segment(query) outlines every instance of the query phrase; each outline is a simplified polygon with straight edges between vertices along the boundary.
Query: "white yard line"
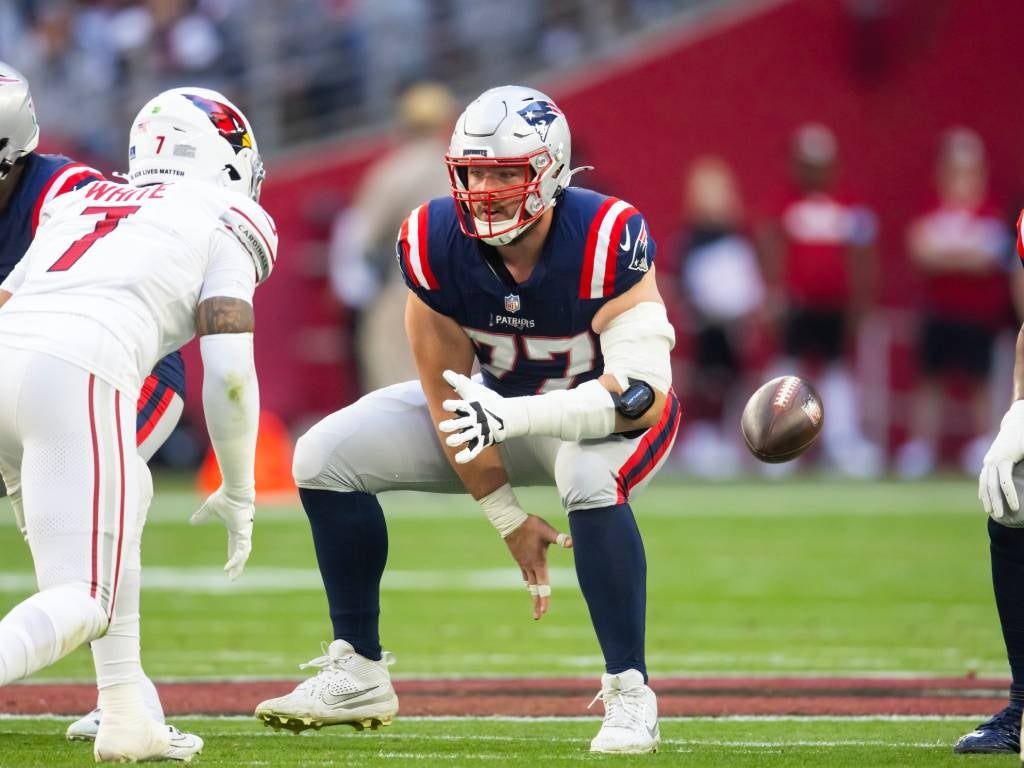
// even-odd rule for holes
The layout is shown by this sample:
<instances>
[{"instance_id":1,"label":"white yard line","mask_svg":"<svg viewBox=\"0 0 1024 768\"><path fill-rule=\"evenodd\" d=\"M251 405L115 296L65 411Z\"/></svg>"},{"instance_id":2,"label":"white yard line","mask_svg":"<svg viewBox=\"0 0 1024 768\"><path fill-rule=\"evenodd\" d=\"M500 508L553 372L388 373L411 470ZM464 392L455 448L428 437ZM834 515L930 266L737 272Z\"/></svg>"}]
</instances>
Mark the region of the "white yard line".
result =
<instances>
[{"instance_id":1,"label":"white yard line","mask_svg":"<svg viewBox=\"0 0 1024 768\"><path fill-rule=\"evenodd\" d=\"M661 717L660 723L827 723L860 722L909 723L922 722L962 722L989 717L990 713L973 715L858 715L848 716L818 715L739 715L716 717L709 716ZM599 715L579 716L445 716L401 716L397 719L404 723L423 723L456 722L482 720L505 723L537 723L592 722L600 719ZM231 715L175 714L170 720L255 721L251 715ZM16 714L0 713L0 721L30 720L35 721L67 721L71 716L58 716L50 714ZM490 740L515 740L519 737L489 735L475 737ZM430 737L439 740L454 740L462 737L451 735L435 735ZM397 738L411 738L411 735L390 731L387 736ZM259 731L256 735L273 736L274 731ZM697 742L688 739L678 741Z\"/></svg>"},{"instance_id":2,"label":"white yard line","mask_svg":"<svg viewBox=\"0 0 1024 768\"><path fill-rule=\"evenodd\" d=\"M208 593L255 593L293 591L323 591L320 574L312 563L309 568L285 568L250 566L238 582L229 582L220 567L142 567L142 587L144 591L162 591ZM384 573L381 590L392 591L526 591L518 571L512 567L472 570L391 570ZM0 592L31 592L36 590L35 575L28 571L0 571ZM578 588L573 568L557 567L549 569L553 588Z\"/></svg>"}]
</instances>

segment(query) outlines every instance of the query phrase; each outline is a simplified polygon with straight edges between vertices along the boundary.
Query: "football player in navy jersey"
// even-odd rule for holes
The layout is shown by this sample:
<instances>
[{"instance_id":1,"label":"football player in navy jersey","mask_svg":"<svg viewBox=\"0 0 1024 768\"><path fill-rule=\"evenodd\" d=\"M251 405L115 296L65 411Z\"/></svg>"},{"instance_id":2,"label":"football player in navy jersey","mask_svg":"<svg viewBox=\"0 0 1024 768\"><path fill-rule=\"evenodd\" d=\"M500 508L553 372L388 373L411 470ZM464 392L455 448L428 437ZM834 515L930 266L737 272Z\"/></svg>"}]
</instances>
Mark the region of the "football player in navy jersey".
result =
<instances>
[{"instance_id":1,"label":"football player in navy jersey","mask_svg":"<svg viewBox=\"0 0 1024 768\"><path fill-rule=\"evenodd\" d=\"M105 177L98 171L62 155L37 153L39 129L28 84L24 77L11 66L0 61L0 283L6 278L27 251L35 233L43 205L58 196ZM172 432L182 414L185 391L185 373L181 354L176 352L161 360L145 382L137 406L137 449L147 462ZM13 467L0 465L0 497L6 486L19 528L27 540L21 501L19 473ZM98 729L102 711L95 709L68 727L67 736L70 740L94 740ZM193 754L201 748L202 740L169 725L173 759ZM164 722L164 713L154 684L143 674L141 684L147 709L160 722ZM104 638L92 643L95 653L103 654ZM117 627L112 625L108 637L116 637ZM140 547L140 541L134 541L133 546ZM148 497L142 502L148 507Z\"/></svg>"},{"instance_id":2,"label":"football player in navy jersey","mask_svg":"<svg viewBox=\"0 0 1024 768\"><path fill-rule=\"evenodd\" d=\"M261 703L255 714L269 724L294 730L345 723L361 728L388 724L399 708L387 669L393 658L381 649L378 631L380 582L389 546L384 517L375 494L389 489L471 494L502 536L530 591L534 620L548 611L551 594L546 552L551 543L573 548L577 575L607 665L598 696L605 705L605 721L590 746L593 752L654 752L659 743L656 697L647 684L644 648L647 562L629 500L652 478L671 449L681 412L671 388L669 353L675 338L654 280L655 246L642 215L627 202L572 186L571 143L567 119L549 97L531 88L507 86L484 92L458 119L446 159L453 193L415 208L401 227L396 254L410 289L405 324L421 379L378 390L316 424L296 445L293 471L311 527L335 636L325 655L311 662L321 670L290 694ZM512 486L555 485L567 514L571 537L521 509ZM481 379L469 379L474 359L481 365Z\"/></svg>"},{"instance_id":3,"label":"football player in navy jersey","mask_svg":"<svg viewBox=\"0 0 1024 768\"><path fill-rule=\"evenodd\" d=\"M954 744L954 753L1021 753L1022 717L1024 713L1024 512L1021 502L1024 497L1024 475L1021 471L1024 458L1024 324L1017 337L1011 404L1002 419L999 431L983 459L978 495L989 518L987 525L990 542L990 563L997 610L1011 673L1008 705L991 718L960 737ZM1016 223L1016 253L1024 265L1024 210Z\"/></svg>"}]
</instances>

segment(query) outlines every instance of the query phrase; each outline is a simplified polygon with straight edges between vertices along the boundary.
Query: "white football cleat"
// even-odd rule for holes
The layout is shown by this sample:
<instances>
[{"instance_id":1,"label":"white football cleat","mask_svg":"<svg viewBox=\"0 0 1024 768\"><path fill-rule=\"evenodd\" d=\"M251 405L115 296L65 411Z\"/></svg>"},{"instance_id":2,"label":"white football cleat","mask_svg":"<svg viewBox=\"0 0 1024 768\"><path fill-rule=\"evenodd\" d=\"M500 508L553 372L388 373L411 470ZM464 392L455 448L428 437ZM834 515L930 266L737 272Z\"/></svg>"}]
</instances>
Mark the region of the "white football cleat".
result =
<instances>
[{"instance_id":1,"label":"white football cleat","mask_svg":"<svg viewBox=\"0 0 1024 768\"><path fill-rule=\"evenodd\" d=\"M591 742L591 752L640 754L656 752L660 744L660 730L658 722L657 702L655 693L644 683L643 674L632 669L615 675L609 674L602 675L602 688L590 705L601 699L605 709L604 721L598 734Z\"/></svg>"},{"instance_id":2,"label":"white football cleat","mask_svg":"<svg viewBox=\"0 0 1024 768\"><path fill-rule=\"evenodd\" d=\"M66 739L70 741L90 741L95 740L101 721L101 710L96 708L76 721L69 725L66 731Z\"/></svg>"},{"instance_id":3,"label":"white football cleat","mask_svg":"<svg viewBox=\"0 0 1024 768\"><path fill-rule=\"evenodd\" d=\"M193 756L200 753L205 745L203 739L197 735L182 731L172 725L164 724L169 736L169 747L158 759L190 762Z\"/></svg>"},{"instance_id":4,"label":"white football cleat","mask_svg":"<svg viewBox=\"0 0 1024 768\"><path fill-rule=\"evenodd\" d=\"M95 739L103 716L99 706L73 723L66 729L66 738L70 741L91 741ZM143 673L138 680L144 708L156 722L162 723L166 721L158 693L153 682Z\"/></svg>"},{"instance_id":5,"label":"white football cleat","mask_svg":"<svg viewBox=\"0 0 1024 768\"><path fill-rule=\"evenodd\" d=\"M102 719L94 744L94 755L96 762L136 762L146 760L161 759L170 747L170 735L166 726L153 720L147 714L137 718L117 718L107 717Z\"/></svg>"},{"instance_id":6,"label":"white football cleat","mask_svg":"<svg viewBox=\"0 0 1024 768\"><path fill-rule=\"evenodd\" d=\"M345 724L360 730L390 725L394 716L398 711L398 698L391 683L388 667L395 662L392 653L384 652L380 661L374 661L357 654L349 643L343 640L335 640L325 648L326 654L303 664L299 668L317 667L321 671L298 685L292 693L260 703L255 710L256 717L275 729L285 728L297 733L309 728L320 730L322 726Z\"/></svg>"}]
</instances>

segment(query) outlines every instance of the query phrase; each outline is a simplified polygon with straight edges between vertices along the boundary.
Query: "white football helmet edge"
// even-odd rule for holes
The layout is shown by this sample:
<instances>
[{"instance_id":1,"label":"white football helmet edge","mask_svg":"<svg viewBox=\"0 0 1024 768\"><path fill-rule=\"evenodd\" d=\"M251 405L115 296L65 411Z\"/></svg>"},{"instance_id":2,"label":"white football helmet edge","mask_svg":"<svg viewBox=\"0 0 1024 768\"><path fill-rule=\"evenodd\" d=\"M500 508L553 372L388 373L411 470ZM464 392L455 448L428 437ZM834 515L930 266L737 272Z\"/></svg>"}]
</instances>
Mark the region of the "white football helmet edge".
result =
<instances>
[{"instance_id":1,"label":"white football helmet edge","mask_svg":"<svg viewBox=\"0 0 1024 768\"><path fill-rule=\"evenodd\" d=\"M28 83L18 71L4 62L0 62L0 182L8 175L19 158L34 151L38 144L39 136L39 129Z\"/></svg>"},{"instance_id":2,"label":"white football helmet edge","mask_svg":"<svg viewBox=\"0 0 1024 768\"><path fill-rule=\"evenodd\" d=\"M185 87L164 91L152 99L142 108L132 124L129 143L129 181L135 184L192 179L230 189L258 201L265 173L251 126L241 111L220 93L205 88Z\"/></svg>"}]
</instances>

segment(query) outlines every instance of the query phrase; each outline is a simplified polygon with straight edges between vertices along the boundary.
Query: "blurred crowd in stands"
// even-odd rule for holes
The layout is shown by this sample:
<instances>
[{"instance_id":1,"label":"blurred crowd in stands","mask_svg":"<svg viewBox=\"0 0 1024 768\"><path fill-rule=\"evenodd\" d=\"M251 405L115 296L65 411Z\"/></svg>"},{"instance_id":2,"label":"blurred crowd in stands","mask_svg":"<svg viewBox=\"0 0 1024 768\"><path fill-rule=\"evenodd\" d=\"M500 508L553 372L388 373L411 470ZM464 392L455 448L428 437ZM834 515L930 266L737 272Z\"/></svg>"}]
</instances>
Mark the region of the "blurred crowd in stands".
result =
<instances>
[{"instance_id":1,"label":"blurred crowd in stands","mask_svg":"<svg viewBox=\"0 0 1024 768\"><path fill-rule=\"evenodd\" d=\"M1018 329L1024 276L1015 254L1014 211L990 195L985 145L977 133L963 126L948 129L936 150L933 198L905 228L905 252L918 281L900 288L916 295L914 341L916 385L900 406L906 413L883 421L867 436L865 407L873 405L863 385L872 368L886 367L890 348L865 328L875 310L880 278L876 218L869 201L854 197L838 175L839 148L832 132L822 124L800 126L791 140L791 176L773 210L746 213L733 172L721 158L707 157L695 161L686 178L678 243L658 261L663 287L678 301L673 313L682 336L692 340L688 354L681 356L676 380L689 414L679 453L686 470L709 476L729 475L741 466L742 449L735 428L745 398L762 380L791 372L806 376L819 388L827 412L817 460L835 471L853 477L873 477L889 469L904 478L920 477L939 469L948 434L955 436L954 466L971 475L977 472L1008 394L1006 371L993 382L993 347ZM899 438L890 441L888 426L902 424ZM774 471L793 471L792 463Z\"/></svg>"},{"instance_id":2,"label":"blurred crowd in stands","mask_svg":"<svg viewBox=\"0 0 1024 768\"><path fill-rule=\"evenodd\" d=\"M152 93L171 87L198 82L225 93L239 104L258 126L263 153L271 155L284 145L387 119L395 94L410 81L428 76L453 85L460 92L477 92L486 84L511 81L537 71L569 66L598 51L607 56L628 32L651 26L684 9L710 4L704 0L439 0L0 0L0 59L14 64L32 82L39 117L52 141L59 140L77 155L98 161L117 158L126 138L122 128Z\"/></svg>"},{"instance_id":3,"label":"blurred crowd in stands","mask_svg":"<svg viewBox=\"0 0 1024 768\"><path fill-rule=\"evenodd\" d=\"M821 392L827 413L820 447L801 464L820 465L857 478L892 471L907 477L922 476L943 465L975 473L1004 402L1009 375L992 376L994 346L1012 339L1024 301L1024 273L1015 262L1014 210L990 194L985 143L971 128L951 127L935 150L934 197L905 228L904 257L914 270L914 391L898 402L888 397L888 342L878 320L878 224L871 200L858 198L844 180L857 177L856 158L845 158L829 126L808 122L790 137L790 177L778 181L778 200L761 210L748 210L735 170L724 157L705 155L683 168L677 231L658 233L657 274L678 332L675 382L687 411L675 454L681 470L719 478L753 467L736 427L745 398L762 380L788 372L808 376ZM394 236L405 214L423 200L448 193L447 173L441 161L459 104L455 95L581 62L596 51L613 55L623 34L720 0L316 0L0 0L0 59L15 63L30 80L47 140L82 159L118 167L125 142L122 130L139 104L159 89L196 81L225 92L240 102L257 126L265 155L293 143L361 125L395 124L399 135L392 150L373 164L332 222L326 261L332 295L353 326L344 330L358 361L363 392L416 375L403 331L405 289L393 259ZM600 189L599 176L581 182Z\"/></svg>"}]
</instances>

